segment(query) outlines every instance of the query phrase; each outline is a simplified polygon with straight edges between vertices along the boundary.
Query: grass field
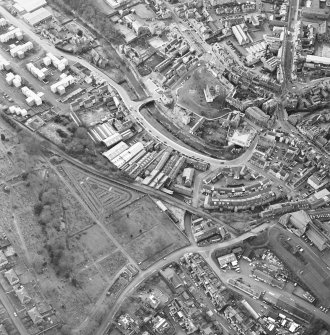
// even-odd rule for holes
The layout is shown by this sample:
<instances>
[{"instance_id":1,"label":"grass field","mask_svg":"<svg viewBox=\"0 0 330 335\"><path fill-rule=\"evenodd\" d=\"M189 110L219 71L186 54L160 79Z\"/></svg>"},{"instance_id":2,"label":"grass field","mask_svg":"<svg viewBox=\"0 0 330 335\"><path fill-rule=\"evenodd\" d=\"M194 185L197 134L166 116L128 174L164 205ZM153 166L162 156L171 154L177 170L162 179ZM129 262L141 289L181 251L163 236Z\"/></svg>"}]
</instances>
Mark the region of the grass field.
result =
<instances>
[{"instance_id":1,"label":"grass field","mask_svg":"<svg viewBox=\"0 0 330 335\"><path fill-rule=\"evenodd\" d=\"M141 264L141 268L147 268L157 260L163 257L177 249L189 244L188 240L182 235L178 229L170 220L157 206L149 197L145 196L106 218L106 224L110 231L117 240L137 263Z\"/></svg>"},{"instance_id":2,"label":"grass field","mask_svg":"<svg viewBox=\"0 0 330 335\"><path fill-rule=\"evenodd\" d=\"M226 107L225 96L225 90L221 88L221 84L218 79L214 77L212 73L208 71L205 67L199 67L185 83L182 87L178 89L178 104L182 107L188 110L205 117L211 119L219 117L231 111ZM204 90L208 84L212 86L219 85L221 92L219 96L211 103L207 103L205 99Z\"/></svg>"}]
</instances>

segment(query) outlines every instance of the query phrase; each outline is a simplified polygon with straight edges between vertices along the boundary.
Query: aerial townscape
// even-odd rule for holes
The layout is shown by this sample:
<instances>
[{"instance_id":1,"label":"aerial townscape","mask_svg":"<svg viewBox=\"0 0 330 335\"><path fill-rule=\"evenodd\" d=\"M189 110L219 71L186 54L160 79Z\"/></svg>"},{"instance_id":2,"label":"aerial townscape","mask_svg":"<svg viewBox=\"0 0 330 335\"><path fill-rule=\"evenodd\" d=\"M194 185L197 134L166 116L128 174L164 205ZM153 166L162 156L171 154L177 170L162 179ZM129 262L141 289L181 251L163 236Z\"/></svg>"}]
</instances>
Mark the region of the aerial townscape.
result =
<instances>
[{"instance_id":1,"label":"aerial townscape","mask_svg":"<svg viewBox=\"0 0 330 335\"><path fill-rule=\"evenodd\" d=\"M330 335L330 24L330 0L0 0L0 335Z\"/></svg>"}]
</instances>

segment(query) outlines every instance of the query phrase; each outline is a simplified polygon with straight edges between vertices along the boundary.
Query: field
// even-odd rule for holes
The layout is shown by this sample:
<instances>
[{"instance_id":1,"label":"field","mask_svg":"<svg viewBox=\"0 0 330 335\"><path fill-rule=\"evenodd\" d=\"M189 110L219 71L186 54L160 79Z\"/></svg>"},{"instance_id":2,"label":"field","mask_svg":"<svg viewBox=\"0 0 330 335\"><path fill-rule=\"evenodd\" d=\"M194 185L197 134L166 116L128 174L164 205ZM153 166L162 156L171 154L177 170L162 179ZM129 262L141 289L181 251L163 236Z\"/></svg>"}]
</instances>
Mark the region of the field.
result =
<instances>
[{"instance_id":1,"label":"field","mask_svg":"<svg viewBox=\"0 0 330 335\"><path fill-rule=\"evenodd\" d=\"M140 194L110 182L89 174L68 164L63 164L59 169L64 177L81 197L81 198L91 212L97 217L103 218L104 215L107 215L127 205L131 202L139 198Z\"/></svg>"},{"instance_id":2,"label":"field","mask_svg":"<svg viewBox=\"0 0 330 335\"><path fill-rule=\"evenodd\" d=\"M206 68L202 66L195 70L195 71L189 79L177 91L178 95L178 99L177 101L178 105L201 116L211 119L217 118L222 116L231 110L227 108L225 100L225 90L221 87L221 83L214 77L212 73L207 70ZM206 85L214 86L219 85L220 89L220 93L218 97L211 103L207 103L205 99L204 89L206 88Z\"/></svg>"},{"instance_id":3,"label":"field","mask_svg":"<svg viewBox=\"0 0 330 335\"><path fill-rule=\"evenodd\" d=\"M187 239L182 235L178 229L147 195L122 209L107 217L105 223L111 233L115 238L124 248L131 257L143 268L147 268L157 260L182 247L188 245Z\"/></svg>"}]
</instances>

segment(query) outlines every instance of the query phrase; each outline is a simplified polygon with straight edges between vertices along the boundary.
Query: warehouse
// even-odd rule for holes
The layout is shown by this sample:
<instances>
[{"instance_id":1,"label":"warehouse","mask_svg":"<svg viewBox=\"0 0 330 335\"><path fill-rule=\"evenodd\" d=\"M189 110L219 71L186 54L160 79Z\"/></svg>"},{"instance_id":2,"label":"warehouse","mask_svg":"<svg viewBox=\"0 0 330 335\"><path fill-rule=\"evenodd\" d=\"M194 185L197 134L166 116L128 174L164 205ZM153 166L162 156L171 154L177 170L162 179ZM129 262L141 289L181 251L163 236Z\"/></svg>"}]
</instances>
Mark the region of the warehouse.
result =
<instances>
[{"instance_id":1,"label":"warehouse","mask_svg":"<svg viewBox=\"0 0 330 335\"><path fill-rule=\"evenodd\" d=\"M15 1L18 6L22 8L27 12L31 12L35 11L40 8L41 8L48 4L47 3L46 0L17 0Z\"/></svg>"},{"instance_id":2,"label":"warehouse","mask_svg":"<svg viewBox=\"0 0 330 335\"><path fill-rule=\"evenodd\" d=\"M307 55L306 58L306 63L313 63L317 64L330 65L330 58L328 57L324 57L312 55Z\"/></svg>"},{"instance_id":3,"label":"warehouse","mask_svg":"<svg viewBox=\"0 0 330 335\"><path fill-rule=\"evenodd\" d=\"M52 14L48 10L44 8L40 8L32 13L28 13L23 16L23 19L29 24L34 27L35 26L39 25L39 24L49 20L52 19Z\"/></svg>"}]
</instances>

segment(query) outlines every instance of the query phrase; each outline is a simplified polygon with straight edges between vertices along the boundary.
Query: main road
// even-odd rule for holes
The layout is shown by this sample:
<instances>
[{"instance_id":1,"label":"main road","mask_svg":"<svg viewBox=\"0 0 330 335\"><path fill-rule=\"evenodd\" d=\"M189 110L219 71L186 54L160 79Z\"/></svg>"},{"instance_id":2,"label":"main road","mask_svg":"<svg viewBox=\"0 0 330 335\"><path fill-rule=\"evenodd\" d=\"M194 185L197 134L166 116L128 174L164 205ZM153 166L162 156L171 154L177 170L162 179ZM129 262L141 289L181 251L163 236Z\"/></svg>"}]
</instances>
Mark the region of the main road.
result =
<instances>
[{"instance_id":1,"label":"main road","mask_svg":"<svg viewBox=\"0 0 330 335\"><path fill-rule=\"evenodd\" d=\"M230 161L223 160L210 157L204 154L188 148L182 145L176 141L168 137L160 131L155 128L140 112L140 108L147 102L152 101L152 97L146 99L142 101L133 101L125 89L109 77L105 72L86 61L73 55L65 53L56 48L47 40L41 39L39 35L35 33L27 23L13 16L4 8L0 6L0 14L7 20L20 29L28 34L32 40L46 51L50 52L59 57L64 57L73 62L78 62L95 73L101 78L108 82L118 93L126 107L130 111L132 116L140 123L149 134L156 138L161 142L172 148L183 155L188 157L193 158L210 163L212 167L216 167L225 163L228 165L239 165L245 162L250 156L253 150L253 145L240 157Z\"/></svg>"}]
</instances>

